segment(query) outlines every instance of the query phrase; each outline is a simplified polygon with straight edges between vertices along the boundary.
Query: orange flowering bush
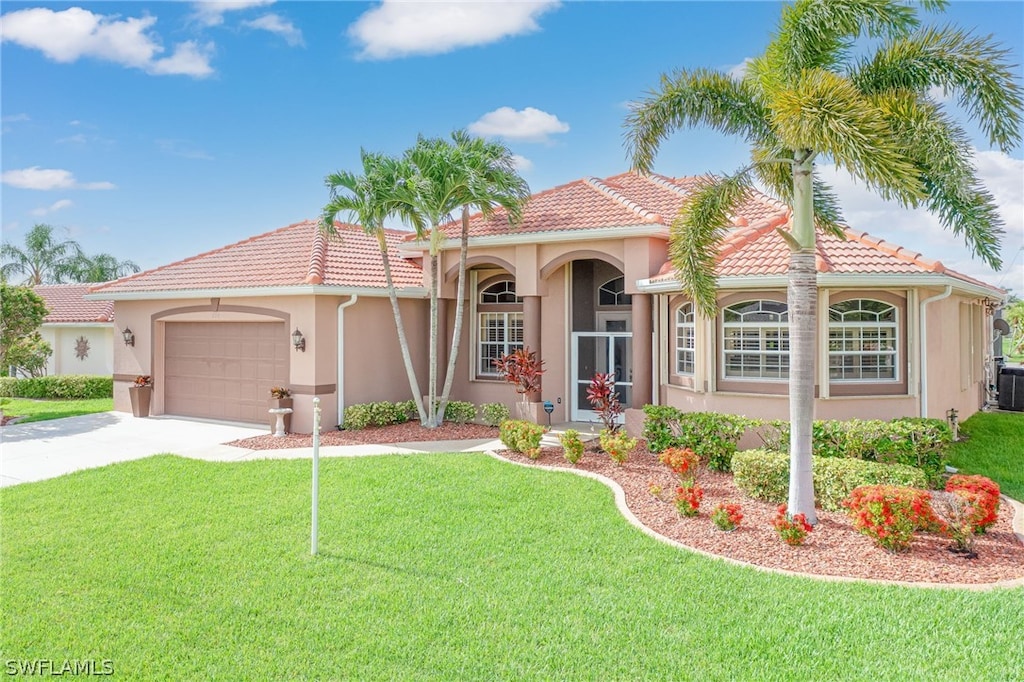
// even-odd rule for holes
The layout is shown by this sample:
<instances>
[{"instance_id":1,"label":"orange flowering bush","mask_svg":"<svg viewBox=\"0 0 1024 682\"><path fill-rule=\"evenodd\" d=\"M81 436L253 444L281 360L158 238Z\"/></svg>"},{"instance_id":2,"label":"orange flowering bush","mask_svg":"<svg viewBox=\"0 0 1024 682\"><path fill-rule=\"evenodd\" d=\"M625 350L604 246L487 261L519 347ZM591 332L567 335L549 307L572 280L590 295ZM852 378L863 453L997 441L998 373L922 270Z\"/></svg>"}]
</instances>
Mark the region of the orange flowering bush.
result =
<instances>
[{"instance_id":1,"label":"orange flowering bush","mask_svg":"<svg viewBox=\"0 0 1024 682\"><path fill-rule=\"evenodd\" d=\"M668 448L661 452L659 459L665 465L679 477L681 481L690 481L694 480L699 459L696 453L691 448L676 448Z\"/></svg>"},{"instance_id":2,"label":"orange flowering bush","mask_svg":"<svg viewBox=\"0 0 1024 682\"><path fill-rule=\"evenodd\" d=\"M727 531L733 530L739 525L743 518L740 505L735 503L718 503L711 512L711 520L720 530Z\"/></svg>"},{"instance_id":3,"label":"orange flowering bush","mask_svg":"<svg viewBox=\"0 0 1024 682\"><path fill-rule=\"evenodd\" d=\"M883 485L870 485L857 487L843 504L854 521L855 528L873 539L878 546L894 553L908 549L917 530L945 530L931 506L931 495L926 491L907 487Z\"/></svg>"},{"instance_id":4,"label":"orange flowering bush","mask_svg":"<svg viewBox=\"0 0 1024 682\"><path fill-rule=\"evenodd\" d=\"M698 514L700 504L703 497L703 491L701 487L694 483L677 487L675 504L681 516L692 517Z\"/></svg>"},{"instance_id":5,"label":"orange flowering bush","mask_svg":"<svg viewBox=\"0 0 1024 682\"><path fill-rule=\"evenodd\" d=\"M805 514L801 513L791 516L787 512L787 504L783 504L778 507L777 512L772 524L784 542L791 546L799 546L803 544L808 533L813 531L813 527L807 522Z\"/></svg>"},{"instance_id":6,"label":"orange flowering bush","mask_svg":"<svg viewBox=\"0 0 1024 682\"><path fill-rule=\"evenodd\" d=\"M969 510L969 517L976 533L982 533L997 520L1000 501L1000 489L997 483L986 477L978 475L966 475L958 474L951 477L946 483L945 490L958 495L962 499Z\"/></svg>"}]
</instances>

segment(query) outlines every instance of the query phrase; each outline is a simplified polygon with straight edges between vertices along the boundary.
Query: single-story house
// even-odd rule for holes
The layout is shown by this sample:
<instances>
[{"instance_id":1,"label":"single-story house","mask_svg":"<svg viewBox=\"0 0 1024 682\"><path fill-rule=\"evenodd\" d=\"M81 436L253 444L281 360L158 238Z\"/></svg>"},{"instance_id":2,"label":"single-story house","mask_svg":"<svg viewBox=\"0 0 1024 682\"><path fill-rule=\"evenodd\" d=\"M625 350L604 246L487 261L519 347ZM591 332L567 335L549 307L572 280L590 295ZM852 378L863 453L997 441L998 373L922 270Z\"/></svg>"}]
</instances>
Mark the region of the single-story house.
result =
<instances>
[{"instance_id":1,"label":"single-story house","mask_svg":"<svg viewBox=\"0 0 1024 682\"><path fill-rule=\"evenodd\" d=\"M738 211L718 255L719 315L704 318L683 294L667 257L669 226L698 179L627 173L603 179L585 178L533 195L520 226L510 228L500 213L490 220L471 218L466 313L452 398L513 404L516 395L495 373L491 360L525 344L547 363L541 392L533 398L554 402L554 422L593 419L584 391L594 372L614 372L626 403L633 411L650 402L772 419L787 417L788 323L786 300L787 246L774 229L790 221L790 209L765 195L753 195ZM138 373L155 377L154 412L262 423L271 385L287 385L295 393L295 430L311 430L313 396L320 396L327 428L340 420L344 406L367 401L408 399L409 391L387 295L378 244L355 226L339 224L340 240L327 240L310 220L94 288L89 298L113 300L118 321L136 331L136 345L116 348L115 409L129 410L127 387ZM845 240L822 235L818 244L819 329L816 414L818 418L889 418L900 415L942 417L954 407L964 419L983 405L992 311L1005 292L954 271L917 253L849 229ZM426 244L398 231L387 231L386 239L420 385L426 386L429 270L425 263ZM456 225L442 244L440 283L443 339L451 336L460 244Z\"/></svg>"},{"instance_id":2,"label":"single-story house","mask_svg":"<svg viewBox=\"0 0 1024 682\"><path fill-rule=\"evenodd\" d=\"M38 285L32 288L45 302L48 312L40 329L41 336L54 350L47 363L46 370L47 375L77 374L110 376L113 372L114 360L114 305L112 301L87 300L83 297L97 284L58 284L54 285Z\"/></svg>"}]
</instances>

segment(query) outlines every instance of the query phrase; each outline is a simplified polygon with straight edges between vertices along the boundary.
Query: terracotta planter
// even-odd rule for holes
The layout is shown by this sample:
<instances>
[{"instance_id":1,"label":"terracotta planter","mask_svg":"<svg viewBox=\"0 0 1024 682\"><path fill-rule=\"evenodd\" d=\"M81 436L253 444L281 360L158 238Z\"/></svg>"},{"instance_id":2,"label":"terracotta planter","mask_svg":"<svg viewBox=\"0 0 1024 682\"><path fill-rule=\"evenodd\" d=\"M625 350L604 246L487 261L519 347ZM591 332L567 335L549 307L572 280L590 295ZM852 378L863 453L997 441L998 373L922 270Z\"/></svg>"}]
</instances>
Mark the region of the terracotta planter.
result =
<instances>
[{"instance_id":1,"label":"terracotta planter","mask_svg":"<svg viewBox=\"0 0 1024 682\"><path fill-rule=\"evenodd\" d=\"M149 417L150 409L153 387L151 386L129 386L129 393L134 417Z\"/></svg>"},{"instance_id":2,"label":"terracotta planter","mask_svg":"<svg viewBox=\"0 0 1024 682\"><path fill-rule=\"evenodd\" d=\"M269 401L268 409L281 408L293 408L293 398L271 398ZM283 416L284 424L284 429L286 433L291 433L291 422L292 414L287 414ZM276 425L276 416L268 414L268 421L272 434Z\"/></svg>"}]
</instances>

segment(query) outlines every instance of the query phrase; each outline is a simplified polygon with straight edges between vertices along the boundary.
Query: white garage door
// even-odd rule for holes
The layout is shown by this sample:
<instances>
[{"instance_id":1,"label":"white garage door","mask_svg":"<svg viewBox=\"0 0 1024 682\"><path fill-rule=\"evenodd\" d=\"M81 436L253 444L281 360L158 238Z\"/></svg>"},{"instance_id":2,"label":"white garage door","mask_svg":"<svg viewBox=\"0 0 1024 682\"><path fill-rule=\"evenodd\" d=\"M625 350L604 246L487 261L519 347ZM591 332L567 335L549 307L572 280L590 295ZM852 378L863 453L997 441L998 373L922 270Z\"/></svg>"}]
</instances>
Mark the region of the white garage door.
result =
<instances>
[{"instance_id":1,"label":"white garage door","mask_svg":"<svg viewBox=\"0 0 1024 682\"><path fill-rule=\"evenodd\" d=\"M284 322L263 323L245 322L170 322L165 325L164 411L168 414L257 423L266 422L270 387L288 385L289 365L289 338Z\"/></svg>"}]
</instances>

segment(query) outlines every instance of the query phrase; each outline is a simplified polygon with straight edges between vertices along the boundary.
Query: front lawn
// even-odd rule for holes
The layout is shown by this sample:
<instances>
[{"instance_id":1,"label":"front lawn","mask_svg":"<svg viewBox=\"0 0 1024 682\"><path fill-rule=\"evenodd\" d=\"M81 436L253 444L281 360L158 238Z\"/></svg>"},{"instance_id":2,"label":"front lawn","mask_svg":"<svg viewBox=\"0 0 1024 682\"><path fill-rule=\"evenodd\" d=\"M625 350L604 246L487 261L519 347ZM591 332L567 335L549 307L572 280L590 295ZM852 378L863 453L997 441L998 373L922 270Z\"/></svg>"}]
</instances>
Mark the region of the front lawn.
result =
<instances>
[{"instance_id":1,"label":"front lawn","mask_svg":"<svg viewBox=\"0 0 1024 682\"><path fill-rule=\"evenodd\" d=\"M978 412L961 424L961 436L964 440L953 445L950 451L950 464L965 473L984 475L999 483L1002 492L1019 501L1024 501L1024 413L994 413Z\"/></svg>"},{"instance_id":2,"label":"front lawn","mask_svg":"<svg viewBox=\"0 0 1024 682\"><path fill-rule=\"evenodd\" d=\"M3 415L10 417L21 417L17 422L22 423L55 419L109 411L113 411L113 398L108 398L73 400L39 400L16 398L4 398L2 402Z\"/></svg>"},{"instance_id":3,"label":"front lawn","mask_svg":"<svg viewBox=\"0 0 1024 682\"><path fill-rule=\"evenodd\" d=\"M1 651L9 659L109 659L118 677L189 679L646 679L799 680L1014 679L1024 668L1024 589L979 592L824 582L770 574L709 559L659 543L626 524L605 485L571 475L524 469L479 454L328 459L321 462L321 556L309 556L309 461L283 460L214 464L161 456L0 490L3 513Z\"/></svg>"}]
</instances>

